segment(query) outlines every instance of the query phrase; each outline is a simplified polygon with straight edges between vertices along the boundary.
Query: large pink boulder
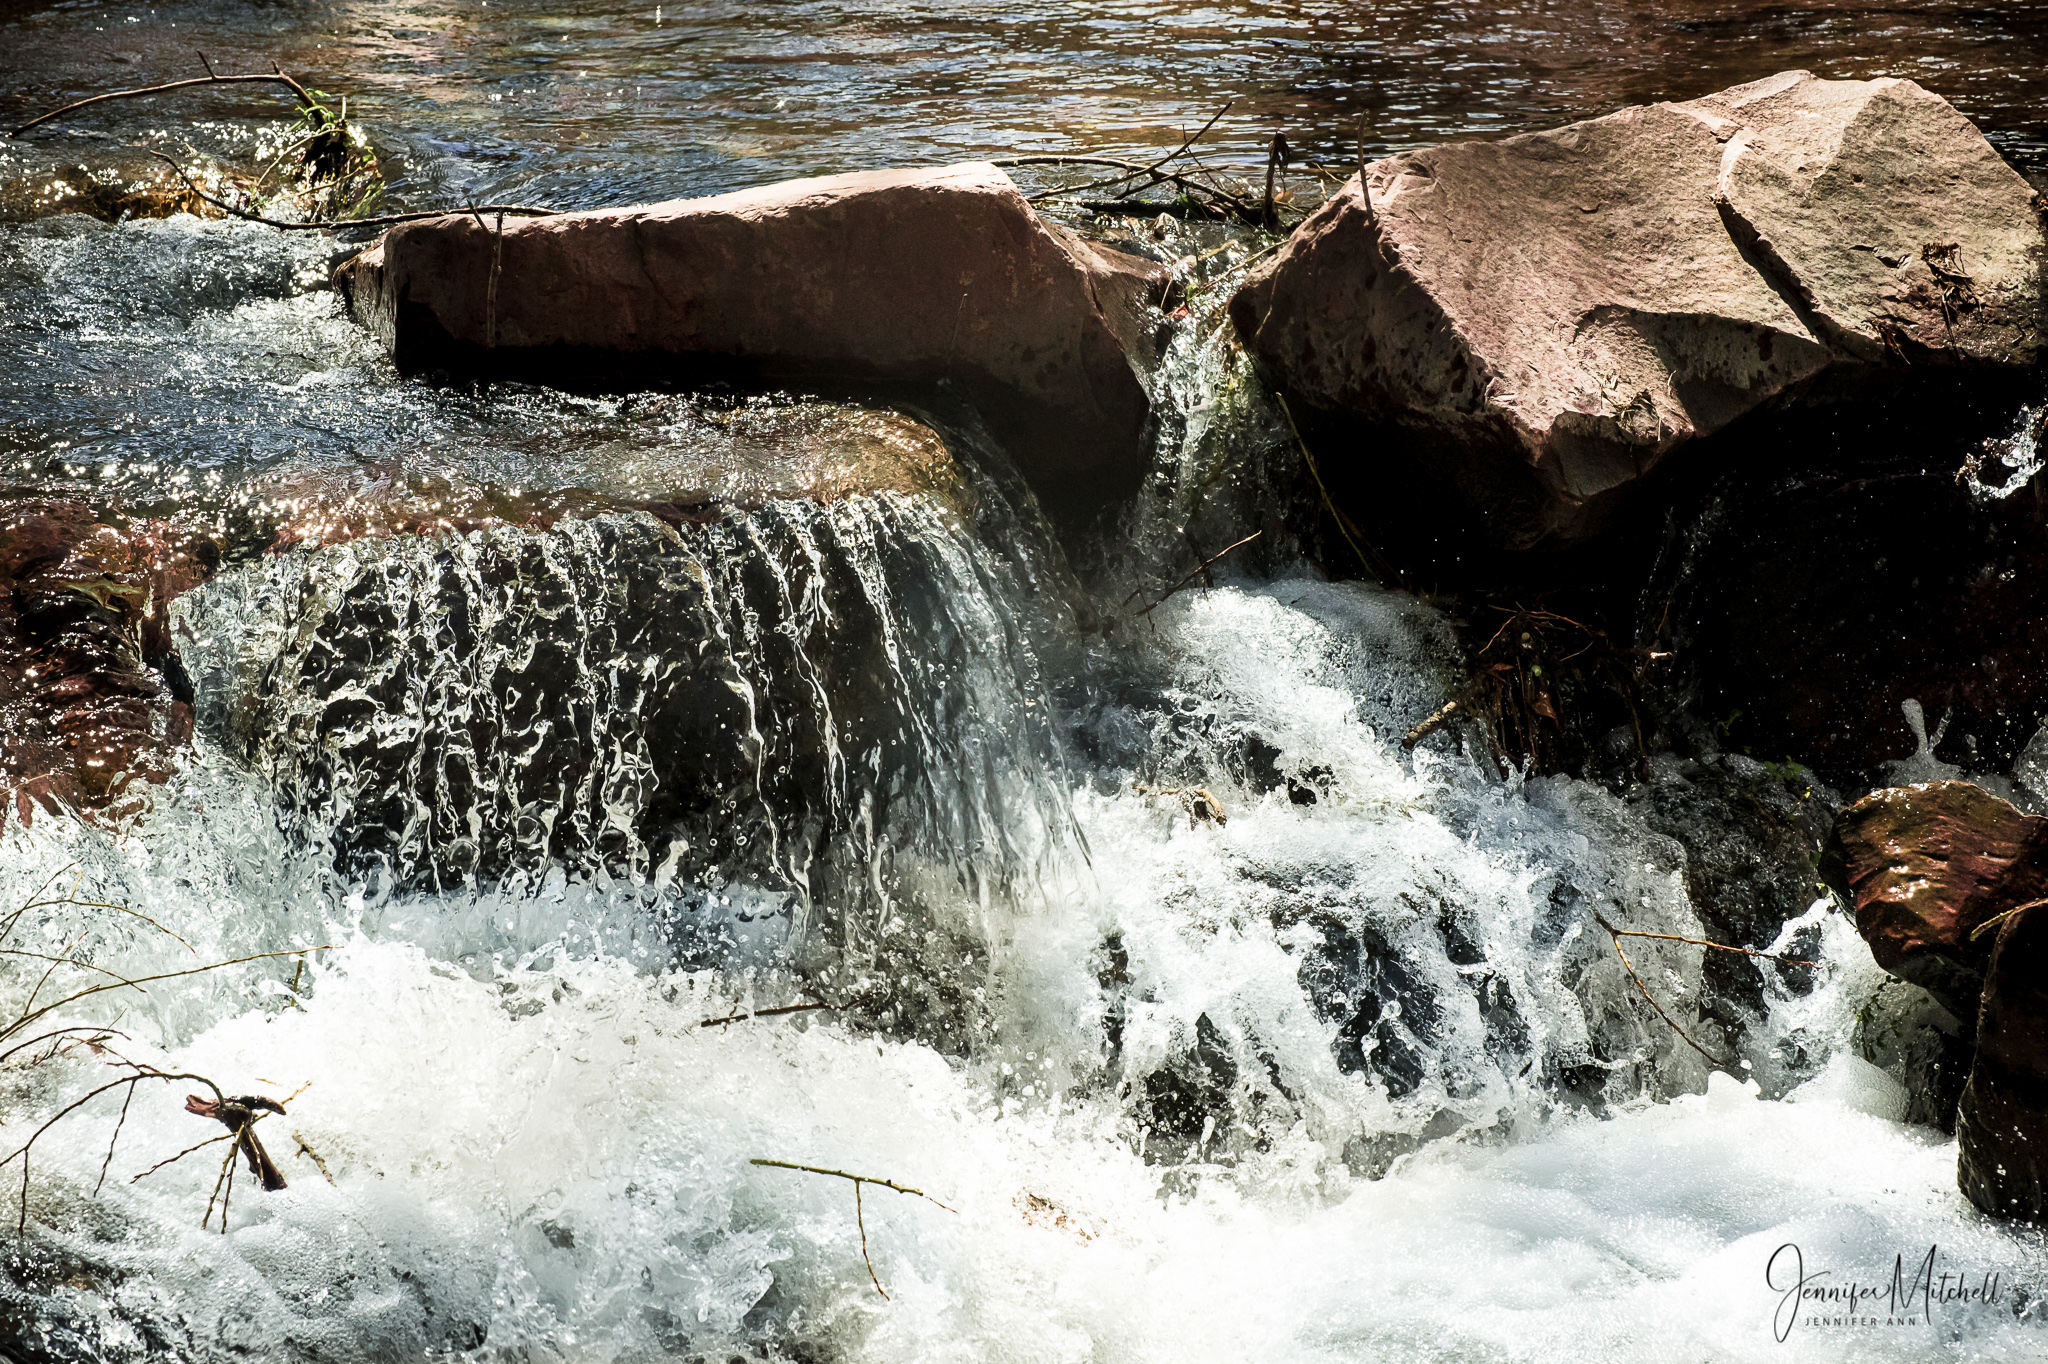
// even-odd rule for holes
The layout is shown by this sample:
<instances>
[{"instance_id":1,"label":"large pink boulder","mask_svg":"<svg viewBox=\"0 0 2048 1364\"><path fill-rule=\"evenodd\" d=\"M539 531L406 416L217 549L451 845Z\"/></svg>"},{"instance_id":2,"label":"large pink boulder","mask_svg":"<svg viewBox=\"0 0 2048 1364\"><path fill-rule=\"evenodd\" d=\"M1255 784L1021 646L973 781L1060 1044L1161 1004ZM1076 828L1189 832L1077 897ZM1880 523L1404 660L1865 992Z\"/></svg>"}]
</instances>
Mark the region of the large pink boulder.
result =
<instances>
[{"instance_id":1,"label":"large pink boulder","mask_svg":"<svg viewBox=\"0 0 2048 1364\"><path fill-rule=\"evenodd\" d=\"M1637 107L1554 131L1432 148L1376 162L1339 191L1231 301L1235 329L1266 374L1316 423L1325 473L1353 486L1378 484L1389 448L1371 429L1389 421L1406 429L1404 458L1478 508L1494 543L1513 549L1567 545L1598 531L1632 487L1673 453L1771 402L1822 391L1836 398L1877 391L1894 368L1959 363L2018 374L2040 357L2044 243L2036 195L1959 112L1909 80L1829 81L1794 71L1698 100Z\"/></svg>"},{"instance_id":2,"label":"large pink boulder","mask_svg":"<svg viewBox=\"0 0 2048 1364\"><path fill-rule=\"evenodd\" d=\"M926 385L949 380L964 389L1046 499L1068 504L1101 503L1136 486L1145 469L1143 438L1165 268L1097 246L1040 219L1001 170L982 162L939 169L870 172L795 181L709 198L530 219L481 222L465 214L401 225L337 272L352 309L407 370L443 368L538 377L645 375Z\"/></svg>"}]
</instances>

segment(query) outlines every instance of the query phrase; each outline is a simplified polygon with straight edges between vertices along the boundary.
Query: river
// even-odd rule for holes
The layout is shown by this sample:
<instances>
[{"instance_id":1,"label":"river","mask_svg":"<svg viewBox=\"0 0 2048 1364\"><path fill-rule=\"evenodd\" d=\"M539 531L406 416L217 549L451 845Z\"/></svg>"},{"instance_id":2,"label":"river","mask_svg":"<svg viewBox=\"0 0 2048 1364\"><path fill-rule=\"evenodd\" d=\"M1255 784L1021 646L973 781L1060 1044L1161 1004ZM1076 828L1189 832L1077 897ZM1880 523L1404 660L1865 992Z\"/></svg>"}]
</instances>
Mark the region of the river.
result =
<instances>
[{"instance_id":1,"label":"river","mask_svg":"<svg viewBox=\"0 0 2048 1364\"><path fill-rule=\"evenodd\" d=\"M39 1154L0 1306L6 1348L31 1359L1157 1361L2038 1359L2048 1244L1976 1214L1956 1191L1954 1139L1908 1123L1866 1026L1885 979L1824 885L1792 907L1779 946L1823 963L1811 976L1772 974L1720 1073L1645 1006L1594 916L1698 937L1681 848L1625 790L1502 770L1454 734L1404 752L1399 736L1453 694L1460 658L1446 611L1370 582L1336 582L1279 535L1172 596L1192 532L1212 549L1275 520L1284 430L1199 310L1163 366L1157 477L1108 540L1064 543L972 423L945 429L952 472L846 497L788 485L788 450L852 448L863 420L798 395L588 394L403 380L338 305L331 239L189 216L103 227L73 217L0 225L0 484L223 527L223 570L172 608L200 726L189 761L129 824L44 816L0 832L0 905L54 885L146 914L187 941L75 904L29 921L51 948L88 934L98 963L131 976L318 943L322 952L157 983L98 1014L149 1062L288 1101L262 1128L291 1185L266 1195L244 1182L203 1230L216 1157L131 1177L206 1135L166 1087L140 1090L99 1182L118 1101L75 1117ZM1229 102L1205 148L1219 170L1260 172L1271 133L1332 166L1448 138L1501 135L1806 66L1831 76L1909 75L1958 104L2025 171L2048 168L2048 10L2042 5L939 5L101 4L0 3L0 108L23 115L109 87L282 62L369 126L399 207L501 199L576 208L716 192L804 174L1030 152L1160 153ZM0 177L42 158L157 137L231 151L280 114L269 95L210 93L99 109L0 152ZM489 528L282 548L277 529L351 498L492 506ZM107 1062L82 1051L7 1080L5 1126L89 1088ZM1715 1030L1700 950L1664 942L1638 952L1678 1019ZM1790 1245L1813 1284L1878 1284L1861 1309L1784 1315ZM1890 1294L1929 1255L1988 1299ZM631 506L726 492L717 514L661 521ZM757 1158L894 1180L919 1196Z\"/></svg>"}]
</instances>

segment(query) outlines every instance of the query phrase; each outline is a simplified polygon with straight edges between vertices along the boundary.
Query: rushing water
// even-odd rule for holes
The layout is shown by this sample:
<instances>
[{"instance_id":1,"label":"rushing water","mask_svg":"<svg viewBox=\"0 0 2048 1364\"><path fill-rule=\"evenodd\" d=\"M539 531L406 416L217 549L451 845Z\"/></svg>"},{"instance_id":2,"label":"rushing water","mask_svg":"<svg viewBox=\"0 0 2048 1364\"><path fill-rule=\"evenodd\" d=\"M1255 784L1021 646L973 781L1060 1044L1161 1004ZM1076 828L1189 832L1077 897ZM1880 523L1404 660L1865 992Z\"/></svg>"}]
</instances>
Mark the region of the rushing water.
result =
<instances>
[{"instance_id":1,"label":"rushing water","mask_svg":"<svg viewBox=\"0 0 2048 1364\"><path fill-rule=\"evenodd\" d=\"M1369 584L1328 582L1279 538L1143 612L1204 546L1270 525L1299 479L1273 416L1205 318L1182 330L1160 381L1160 472L1115 544L1069 559L971 419L914 429L802 400L441 388L399 380L325 289L332 245L189 217L108 227L67 218L0 228L0 481L213 521L231 542L224 571L174 608L201 724L190 762L132 826L43 818L0 835L0 903L55 877L179 932L87 907L60 907L27 927L129 976L318 942L331 950L165 982L102 1010L130 1056L290 1101L264 1128L291 1187L234 1190L225 1233L197 1227L220 1166L206 1154L128 1179L201 1137L167 1088L138 1094L96 1192L118 1103L101 1100L39 1146L5 1309L17 1352L58 1358L1312 1360L2039 1358L2048 1247L1974 1213L1954 1189L1954 1142L1914 1125L1865 1018L1883 978L1826 892L1787 906L1781 944L1822 967L1765 974L1747 1011L1716 1007L1699 948L1642 941L1632 954L1675 1022L1747 1078L1718 1073L1645 1005L1595 918L1696 938L1684 851L1631 799L1589 782L1509 776L1451 732L1407 754L1397 736L1449 696L1459 664L1452 624L1432 605ZM1038 147L1137 151L1237 96L1216 155L1245 166L1276 122L1320 154L1348 158L1361 110L1374 147L1525 126L1800 65L1921 75L2025 157L2048 129L2030 9L1689 10L1685 25L1570 6L887 8L775 5L533 13L497 5L110 8L85 4L9 9L7 94L35 106L125 75L166 78L189 42L224 66L272 55L360 98L409 198L471 192L586 204L728 187L792 173ZM1924 1257L1995 1292L1895 1324L1774 1326L1773 1253L1791 1243L1808 1273L1888 1287ZM82 1051L9 1077L6 1124L86 1091L106 1062ZM762 1157L912 1184L944 1205L830 1177L748 1163ZM704 1020L822 998L834 1008L702 1026Z\"/></svg>"}]
</instances>

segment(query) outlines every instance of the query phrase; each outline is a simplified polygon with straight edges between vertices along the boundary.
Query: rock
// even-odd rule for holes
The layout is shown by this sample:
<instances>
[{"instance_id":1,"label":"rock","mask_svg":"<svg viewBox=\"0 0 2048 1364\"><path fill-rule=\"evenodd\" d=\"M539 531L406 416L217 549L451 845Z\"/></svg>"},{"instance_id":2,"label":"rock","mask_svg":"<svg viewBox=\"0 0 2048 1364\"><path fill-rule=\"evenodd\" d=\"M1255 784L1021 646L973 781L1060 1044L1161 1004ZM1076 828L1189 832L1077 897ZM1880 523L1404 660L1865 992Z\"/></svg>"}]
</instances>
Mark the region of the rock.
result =
<instances>
[{"instance_id":1,"label":"rock","mask_svg":"<svg viewBox=\"0 0 2048 1364\"><path fill-rule=\"evenodd\" d=\"M165 608L174 597L207 578L220 561L216 543L152 519L111 526L78 503L26 498L0 505L0 819L31 823L38 807L54 815L64 809L121 818L141 808L130 792L135 777L161 783L171 774L175 751L193 732L192 698L174 646Z\"/></svg>"},{"instance_id":2,"label":"rock","mask_svg":"<svg viewBox=\"0 0 2048 1364\"><path fill-rule=\"evenodd\" d=\"M1958 1186L1974 1205L1993 1216L2039 1221L2048 1216L2048 915L2036 910L2012 915L1999 927L1990 956L1978 1022L1978 1050L1957 1114Z\"/></svg>"},{"instance_id":3,"label":"rock","mask_svg":"<svg viewBox=\"0 0 2048 1364\"><path fill-rule=\"evenodd\" d=\"M669 378L707 378L928 386L946 380L962 386L1047 500L1064 508L1097 505L1136 487L1146 467L1142 436L1149 412L1145 372L1155 358L1165 268L1093 245L1037 217L1005 174L984 162L939 169L871 172L788 182L716 197L505 222L501 233L466 214L402 225L337 271L354 315L378 335L402 369L612 380L624 371Z\"/></svg>"},{"instance_id":4,"label":"rock","mask_svg":"<svg viewBox=\"0 0 2048 1364\"><path fill-rule=\"evenodd\" d=\"M2048 820L2032 817L1970 782L1948 781L1879 790L1846 808L1835 825L1856 910L1858 928L1882 968L1925 989L1960 1020L1976 1017L1979 992L1993 947L1989 937L1976 938L1976 930L1994 915L2048 893Z\"/></svg>"},{"instance_id":5,"label":"rock","mask_svg":"<svg viewBox=\"0 0 2048 1364\"><path fill-rule=\"evenodd\" d=\"M2048 702L2048 494L2023 482L2009 497L1976 496L1954 476L1955 455L1929 460L1926 445L1895 426L1891 431L1849 432L1851 449L1891 449L1906 467L1788 471L1769 478L1730 476L1703 515L1669 611L1677 666L1698 672L1697 712L1730 722L1726 741L1767 757L1791 756L1861 785L1880 764L1911 758L1920 746L1903 703L1917 700L1943 759L1974 771L2009 772ZM1665 612L1665 592L1646 593L1652 614Z\"/></svg>"},{"instance_id":6,"label":"rock","mask_svg":"<svg viewBox=\"0 0 2048 1364\"><path fill-rule=\"evenodd\" d=\"M1338 483L1380 492L1396 471L1366 465L1367 422L1405 431L1405 459L1422 485L1450 488L1478 510L1491 541L1508 549L1566 546L1594 535L1641 480L1675 451L1721 432L1743 415L1798 398L1866 396L1896 382L1893 371L1937 363L2017 375L2038 359L2043 243L2037 196L1953 107L1908 80L1826 81L1795 71L1687 103L1643 106L1552 131L1434 148L1378 161L1337 193L1231 301L1234 326L1267 376L1313 418L1325 471Z\"/></svg>"}]
</instances>

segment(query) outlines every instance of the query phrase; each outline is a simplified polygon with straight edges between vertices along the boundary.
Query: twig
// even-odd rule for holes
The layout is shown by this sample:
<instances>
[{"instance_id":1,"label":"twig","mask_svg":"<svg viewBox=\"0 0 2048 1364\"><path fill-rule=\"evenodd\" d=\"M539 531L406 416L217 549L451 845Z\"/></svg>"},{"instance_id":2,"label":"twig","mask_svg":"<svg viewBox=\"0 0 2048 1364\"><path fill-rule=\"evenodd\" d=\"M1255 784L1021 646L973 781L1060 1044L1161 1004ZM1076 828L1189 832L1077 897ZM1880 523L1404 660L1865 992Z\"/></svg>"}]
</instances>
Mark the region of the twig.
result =
<instances>
[{"instance_id":1,"label":"twig","mask_svg":"<svg viewBox=\"0 0 2048 1364\"><path fill-rule=\"evenodd\" d=\"M1270 230L1278 226L1274 200L1276 171L1286 153L1287 143L1281 134L1275 133L1269 149L1261 219L1261 225Z\"/></svg>"},{"instance_id":2,"label":"twig","mask_svg":"<svg viewBox=\"0 0 2048 1364\"><path fill-rule=\"evenodd\" d=\"M1252 533L1204 560L1193 570L1178 581L1156 600L1135 614L1139 616L1148 616L1174 594L1200 576L1205 576L1208 568L1236 549L1258 538L1264 532L1260 530Z\"/></svg>"},{"instance_id":3,"label":"twig","mask_svg":"<svg viewBox=\"0 0 2048 1364\"><path fill-rule=\"evenodd\" d=\"M1609 927L1609 931L1617 936L1630 936L1679 942L1732 953L1773 960L1788 965L1817 968L1819 963L1771 952L1676 935L1634 930L1620 930Z\"/></svg>"},{"instance_id":4,"label":"twig","mask_svg":"<svg viewBox=\"0 0 2048 1364\"><path fill-rule=\"evenodd\" d=\"M957 1210L919 1189L901 1185L890 1180L852 1174L844 1171L811 1165L764 1158L752 1158L749 1163L756 1166L781 1168L842 1178L854 1183L856 1195L856 1218L860 1233L863 1257L877 1290L886 1300L890 1297L883 1288L869 1256L865 1230L861 1186L868 1183L925 1199L947 1211L957 1214Z\"/></svg>"},{"instance_id":5,"label":"twig","mask_svg":"<svg viewBox=\"0 0 2048 1364\"><path fill-rule=\"evenodd\" d=\"M1998 926L2007 919L2022 913L2048 904L2048 899L2036 899L2008 909L1986 919L1970 932L1971 941L1975 941Z\"/></svg>"},{"instance_id":6,"label":"twig","mask_svg":"<svg viewBox=\"0 0 2048 1364\"><path fill-rule=\"evenodd\" d=\"M1407 732L1400 743L1405 750L1411 750L1424 739L1438 730L1455 717L1461 706L1460 699L1453 699Z\"/></svg>"},{"instance_id":7,"label":"twig","mask_svg":"<svg viewBox=\"0 0 2048 1364\"><path fill-rule=\"evenodd\" d=\"M324 1160L305 1140L299 1132L295 1131L291 1134L297 1145L296 1153L310 1158L323 1176L332 1187L336 1183Z\"/></svg>"},{"instance_id":8,"label":"twig","mask_svg":"<svg viewBox=\"0 0 2048 1364\"><path fill-rule=\"evenodd\" d=\"M1350 518L1338 507L1321 475L1316 461L1300 431L1284 395L1276 392L1274 396L1294 437L1320 493L1340 532L1363 567L1383 582L1399 580L1399 576L1374 553L1369 553L1354 533Z\"/></svg>"},{"instance_id":9,"label":"twig","mask_svg":"<svg viewBox=\"0 0 2048 1364\"><path fill-rule=\"evenodd\" d=\"M390 225L407 222L458 216L464 209L423 211L363 218L299 222L273 219L242 209L209 195L197 186L179 163L164 153L151 151L151 155L168 163L192 192L203 201L235 217L284 230L311 231L330 231L348 228ZM530 206L489 204L480 206L481 210L538 217L557 216L563 211Z\"/></svg>"},{"instance_id":10,"label":"twig","mask_svg":"<svg viewBox=\"0 0 2048 1364\"><path fill-rule=\"evenodd\" d=\"M215 75L202 55L202 63L207 65L209 75L149 87L126 89L93 96L48 112L13 130L9 137L16 138L36 127L82 108L106 101L147 96L200 86L249 83L281 84L291 89L300 105L308 110L320 108L305 87L279 69L273 74Z\"/></svg>"},{"instance_id":11,"label":"twig","mask_svg":"<svg viewBox=\"0 0 2048 1364\"><path fill-rule=\"evenodd\" d=\"M104 1182L121 1131L125 1125L125 1120L135 1092L135 1085L130 1085L128 1089L116 1127L110 1138L107 1150L99 1176L94 1186L93 1197L97 1196Z\"/></svg>"},{"instance_id":12,"label":"twig","mask_svg":"<svg viewBox=\"0 0 2048 1364\"><path fill-rule=\"evenodd\" d=\"M231 1131L209 1138L155 1164L131 1178L130 1183L132 1184L162 1168L176 1162L186 1156L206 1147L220 1142L233 1140L237 1134Z\"/></svg>"},{"instance_id":13,"label":"twig","mask_svg":"<svg viewBox=\"0 0 2048 1364\"><path fill-rule=\"evenodd\" d=\"M1206 186L1188 177L1161 170L1154 170L1142 164L1116 158L1077 156L1029 156L1002 159L988 163L1001 167L1043 164L1098 165L1125 169L1137 174L1150 174L1157 178L1152 183L1170 182L1178 185L1192 193L1208 195L1226 202L1248 221L1256 221L1256 208L1247 201L1214 186Z\"/></svg>"},{"instance_id":14,"label":"twig","mask_svg":"<svg viewBox=\"0 0 2048 1364\"><path fill-rule=\"evenodd\" d=\"M1068 189L1045 191L1028 197L1031 202L1061 194L1080 193L1092 189L1103 188L1133 179L1139 174L1149 174L1183 154L1211 128L1234 105L1232 100L1226 104L1191 136L1186 136L1177 148L1140 170ZM1141 193L1152 184L1161 183L1156 177L1134 192Z\"/></svg>"},{"instance_id":15,"label":"twig","mask_svg":"<svg viewBox=\"0 0 2048 1364\"><path fill-rule=\"evenodd\" d=\"M745 1012L737 1012L726 1016L703 1019L697 1026L704 1028L728 1024L753 1018L779 1016L811 1011L835 1009L835 1006L820 1002L816 1003L782 1006Z\"/></svg>"},{"instance_id":16,"label":"twig","mask_svg":"<svg viewBox=\"0 0 2048 1364\"><path fill-rule=\"evenodd\" d=\"M1677 1024L1658 1002L1623 950L1620 940L1622 933L1596 912L1594 916L1596 922L1610 934L1612 944L1624 968L1652 1008L1686 1044L1716 1067L1732 1073L1735 1068L1733 1064L1708 1052Z\"/></svg>"}]
</instances>

